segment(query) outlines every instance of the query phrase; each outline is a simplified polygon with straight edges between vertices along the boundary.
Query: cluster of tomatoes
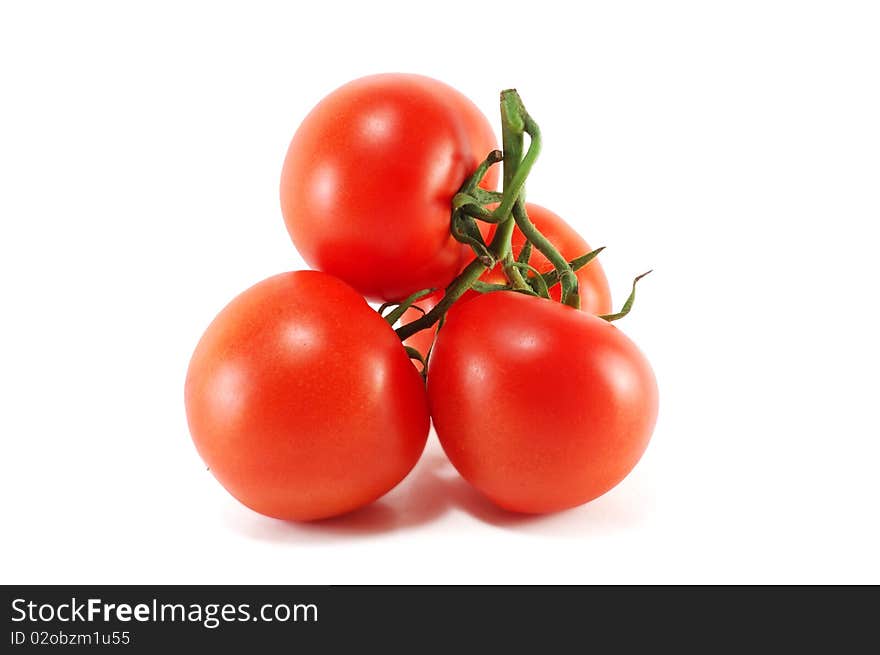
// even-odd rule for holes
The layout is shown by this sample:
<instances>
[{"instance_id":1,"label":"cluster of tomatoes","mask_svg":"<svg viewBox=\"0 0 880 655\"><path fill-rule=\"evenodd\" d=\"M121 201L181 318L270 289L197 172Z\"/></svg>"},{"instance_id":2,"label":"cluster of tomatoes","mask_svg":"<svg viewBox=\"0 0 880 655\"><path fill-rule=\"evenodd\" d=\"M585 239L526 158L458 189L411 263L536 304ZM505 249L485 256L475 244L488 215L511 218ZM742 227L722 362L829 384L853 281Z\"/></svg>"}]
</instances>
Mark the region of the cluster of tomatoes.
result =
<instances>
[{"instance_id":1,"label":"cluster of tomatoes","mask_svg":"<svg viewBox=\"0 0 880 655\"><path fill-rule=\"evenodd\" d=\"M424 449L431 421L450 461L467 481L501 507L520 512L550 512L582 504L608 491L631 471L647 446L657 415L657 387L650 365L635 345L610 322L630 309L612 315L607 278L585 240L553 212L524 201L523 184L540 146L539 132L514 91L502 93L502 153L487 118L464 96L445 84L419 75L374 75L350 82L323 99L304 120L291 141L281 176L281 209L293 243L313 269L282 273L257 283L232 300L207 328L190 361L185 388L186 415L196 448L217 479L238 501L267 516L290 520L315 520L345 513L372 502L397 485L414 466ZM500 161L504 161L502 191L498 188ZM383 303L377 312L367 301Z\"/></svg>"}]
</instances>

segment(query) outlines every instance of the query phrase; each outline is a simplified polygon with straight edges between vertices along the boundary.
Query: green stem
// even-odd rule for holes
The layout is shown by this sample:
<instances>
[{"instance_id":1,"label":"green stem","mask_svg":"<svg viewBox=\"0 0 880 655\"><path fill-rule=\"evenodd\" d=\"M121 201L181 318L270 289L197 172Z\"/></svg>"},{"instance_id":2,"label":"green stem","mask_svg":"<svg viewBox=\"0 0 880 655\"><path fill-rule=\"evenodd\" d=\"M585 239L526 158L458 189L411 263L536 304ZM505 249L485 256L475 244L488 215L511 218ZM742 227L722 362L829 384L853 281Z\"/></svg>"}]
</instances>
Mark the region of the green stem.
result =
<instances>
[{"instance_id":1,"label":"green stem","mask_svg":"<svg viewBox=\"0 0 880 655\"><path fill-rule=\"evenodd\" d=\"M504 290L510 290L510 286L508 284L490 283L483 282L479 280L473 284L472 289L473 290L480 293L487 293Z\"/></svg>"},{"instance_id":2,"label":"green stem","mask_svg":"<svg viewBox=\"0 0 880 655\"><path fill-rule=\"evenodd\" d=\"M399 303L395 309L382 317L389 323L392 327L414 303L420 299L434 292L435 289L430 288L415 292ZM381 315L389 307L395 303L384 303L378 310Z\"/></svg>"},{"instance_id":3,"label":"green stem","mask_svg":"<svg viewBox=\"0 0 880 655\"><path fill-rule=\"evenodd\" d=\"M515 223L511 210L522 191L525 180L540 151L540 135L535 129L526 157L522 155L526 125L525 112L521 99L515 90L506 90L501 92L501 104L503 160L503 191L501 203L492 214L498 221L498 226L488 249L496 261L512 260L511 251L511 241ZM395 332L402 341L420 331L429 328L443 318L450 307L475 284L488 268L486 258L477 258L471 262L447 288L441 301L425 315L398 328ZM516 272L525 289L530 289L517 270ZM489 157L497 161L497 157L493 152Z\"/></svg>"},{"instance_id":4,"label":"green stem","mask_svg":"<svg viewBox=\"0 0 880 655\"><path fill-rule=\"evenodd\" d=\"M491 214L490 220L500 220L489 248L501 262L505 276L513 288L524 289L529 288L519 271L512 265L514 261L511 249L511 242L515 224L511 211L514 201L521 191L528 171L523 169L523 153L525 124L523 120L524 108L518 93L512 89L501 92L502 138L504 152L503 175L503 191L501 203ZM530 152L535 144L530 144Z\"/></svg>"},{"instance_id":5,"label":"green stem","mask_svg":"<svg viewBox=\"0 0 880 655\"><path fill-rule=\"evenodd\" d=\"M494 266L496 261L484 242L478 226L472 214L478 218L489 214L475 196L478 186L492 165L502 161L503 155L501 151L493 150L487 156L474 173L468 178L459 191L453 198L452 205L451 234L456 240L469 246L488 268Z\"/></svg>"},{"instance_id":6,"label":"green stem","mask_svg":"<svg viewBox=\"0 0 880 655\"><path fill-rule=\"evenodd\" d=\"M527 113L520 97L514 88L501 92L502 121L502 132L504 152L504 182L502 202L492 213L495 218L501 221L507 220L515 203L522 193L528 176L541 151L542 141L539 128ZM529 148L523 157L523 135L527 132L530 137ZM516 148L508 154L508 147Z\"/></svg>"},{"instance_id":7,"label":"green stem","mask_svg":"<svg viewBox=\"0 0 880 655\"><path fill-rule=\"evenodd\" d=\"M631 292L620 311L616 313L601 315L598 317L610 322L612 322L624 317L631 311L635 298L636 286L639 281L653 271L650 270L634 278Z\"/></svg>"},{"instance_id":8,"label":"green stem","mask_svg":"<svg viewBox=\"0 0 880 655\"><path fill-rule=\"evenodd\" d=\"M479 187L476 187L471 194L478 202L484 205L492 203L498 203L503 199L503 194L497 191L486 190Z\"/></svg>"},{"instance_id":9,"label":"green stem","mask_svg":"<svg viewBox=\"0 0 880 655\"><path fill-rule=\"evenodd\" d=\"M576 272L585 266L601 253L606 248L603 246L570 261L569 264L572 270ZM552 287L559 283L559 278L556 269L542 274L544 280L548 287Z\"/></svg>"},{"instance_id":10,"label":"green stem","mask_svg":"<svg viewBox=\"0 0 880 655\"><path fill-rule=\"evenodd\" d=\"M478 259L474 259L451 284L447 287L444 295L440 302L426 314L416 320L402 326L396 330L398 337L403 341L418 332L432 326L443 317L448 310L479 278L488 268Z\"/></svg>"},{"instance_id":11,"label":"green stem","mask_svg":"<svg viewBox=\"0 0 880 655\"><path fill-rule=\"evenodd\" d=\"M531 288L523 276L517 262L513 257L509 250L502 262L503 271L507 280L514 289L522 290Z\"/></svg>"},{"instance_id":12,"label":"green stem","mask_svg":"<svg viewBox=\"0 0 880 655\"><path fill-rule=\"evenodd\" d=\"M536 227L529 218L523 201L518 199L513 208L513 215L517 225L526 238L552 263L562 284L561 298L564 303L576 308L580 307L580 299L578 293L578 280L568 261Z\"/></svg>"},{"instance_id":13,"label":"green stem","mask_svg":"<svg viewBox=\"0 0 880 655\"><path fill-rule=\"evenodd\" d=\"M522 262L516 262L513 264L514 268L530 271L536 275L528 279L532 284L530 287L539 295L544 298L550 299L549 289L546 284L542 275L539 271L529 264Z\"/></svg>"},{"instance_id":14,"label":"green stem","mask_svg":"<svg viewBox=\"0 0 880 655\"><path fill-rule=\"evenodd\" d=\"M419 351L417 349L410 346L405 346L405 349L410 359L414 359L418 361L422 364L422 370L424 371L427 367L426 357Z\"/></svg>"},{"instance_id":15,"label":"green stem","mask_svg":"<svg viewBox=\"0 0 880 655\"><path fill-rule=\"evenodd\" d=\"M532 243L526 239L517 258L517 262L529 264L532 252Z\"/></svg>"},{"instance_id":16,"label":"green stem","mask_svg":"<svg viewBox=\"0 0 880 655\"><path fill-rule=\"evenodd\" d=\"M511 195L521 163L524 139L524 123L522 119L522 102L515 90L506 90L501 93L502 138L503 152L503 190L502 201L492 213L493 218L498 219L498 226L489 247L498 260L503 260L510 251L511 239L515 225L511 215L512 204L523 187L521 182L516 195Z\"/></svg>"}]
</instances>

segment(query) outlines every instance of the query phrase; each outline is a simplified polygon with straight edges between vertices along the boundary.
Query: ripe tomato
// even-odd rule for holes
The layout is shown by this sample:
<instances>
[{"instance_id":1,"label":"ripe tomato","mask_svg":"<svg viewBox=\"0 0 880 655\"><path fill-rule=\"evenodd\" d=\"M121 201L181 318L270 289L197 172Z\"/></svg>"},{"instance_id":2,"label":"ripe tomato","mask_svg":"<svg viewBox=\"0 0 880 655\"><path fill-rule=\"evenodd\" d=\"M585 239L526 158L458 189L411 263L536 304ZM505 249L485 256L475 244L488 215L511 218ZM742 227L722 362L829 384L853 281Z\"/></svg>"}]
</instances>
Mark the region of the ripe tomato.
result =
<instances>
[{"instance_id":1,"label":"ripe tomato","mask_svg":"<svg viewBox=\"0 0 880 655\"><path fill-rule=\"evenodd\" d=\"M337 275L372 300L399 300L420 289L445 286L461 269L467 249L450 236L450 202L463 181L497 144L489 122L465 96L441 82L419 75L385 74L362 78L344 85L323 99L307 116L290 142L281 177L281 206L288 231L299 252L312 267ZM493 167L485 181L487 187L497 183L497 167Z\"/></svg>"},{"instance_id":2,"label":"ripe tomato","mask_svg":"<svg viewBox=\"0 0 880 655\"><path fill-rule=\"evenodd\" d=\"M193 353L185 385L186 411L192 437L200 454L220 483L243 504L265 515L288 520L313 520L344 513L376 500L402 480L418 460L426 441L429 423L424 385L390 326L348 285L325 273L299 270L270 277L237 296L212 322Z\"/></svg>"},{"instance_id":3,"label":"ripe tomato","mask_svg":"<svg viewBox=\"0 0 880 655\"><path fill-rule=\"evenodd\" d=\"M502 290L453 307L435 345L428 372L428 395L435 429L447 455L462 476L499 506L518 512L543 513L573 507L601 495L621 481L635 465L646 448L656 420L658 401L656 382L649 363L633 343L614 326L600 318L553 301Z\"/></svg>"},{"instance_id":4,"label":"ripe tomato","mask_svg":"<svg viewBox=\"0 0 880 655\"><path fill-rule=\"evenodd\" d=\"M537 229L550 240L568 261L592 251L590 245L569 225L560 217L542 206L532 203L526 203L527 213ZM609 284L599 261L594 259L576 272L579 284L578 290L581 301L581 310L596 315L611 313L612 309ZM418 332L404 342L425 354L433 343L436 327ZM548 258L534 248L529 263L543 274L554 269ZM442 289L416 302L423 311L429 311L444 297ZM504 284L506 280L501 265L497 266L480 277L485 282ZM519 255L526 241L521 231L516 227L511 240L514 258ZM417 319L422 315L419 310L410 309L402 316L401 325ZM495 226L480 222L487 244L494 234ZM556 300L560 299L561 285L550 288L550 295ZM465 301L478 296L476 292L468 291L460 301Z\"/></svg>"}]
</instances>

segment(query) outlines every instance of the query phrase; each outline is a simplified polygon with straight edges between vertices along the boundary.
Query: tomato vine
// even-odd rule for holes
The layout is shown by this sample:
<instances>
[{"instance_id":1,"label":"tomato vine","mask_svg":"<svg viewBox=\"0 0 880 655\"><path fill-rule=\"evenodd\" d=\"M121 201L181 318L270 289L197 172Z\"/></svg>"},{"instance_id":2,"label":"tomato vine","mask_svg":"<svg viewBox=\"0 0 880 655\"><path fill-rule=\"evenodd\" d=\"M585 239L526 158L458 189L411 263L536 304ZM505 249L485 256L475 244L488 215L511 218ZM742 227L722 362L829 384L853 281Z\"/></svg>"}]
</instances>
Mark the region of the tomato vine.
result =
<instances>
[{"instance_id":1,"label":"tomato vine","mask_svg":"<svg viewBox=\"0 0 880 655\"><path fill-rule=\"evenodd\" d=\"M456 240L467 245L474 251L475 257L447 287L441 300L430 310L417 319L401 326L395 330L402 341L438 323L455 302L471 289L483 293L501 290L509 290L549 298L549 289L557 284L561 285L560 301L576 309L580 307L576 270L586 265L604 249L600 247L569 262L529 218L525 200L525 183L541 151L542 139L539 126L526 110L521 98L515 88L501 92L502 151L492 151L465 182L452 200L451 233ZM433 291L429 289L413 294L400 303L386 303L380 312L395 304L396 308L385 316L392 325L421 298ZM500 193L483 189L478 186L491 167L503 162L503 185ZM542 274L528 264L533 248L542 253L553 266L553 270ZM648 273L635 277L632 291L620 312L600 316L609 322L629 314L634 301L636 283ZM492 284L479 281L482 274L500 264L508 284ZM527 240L518 258L514 259L511 246L514 228L519 228ZM492 241L486 245L476 221L497 225ZM524 148L526 134L529 138L528 148ZM497 204L491 211L486 205Z\"/></svg>"}]
</instances>

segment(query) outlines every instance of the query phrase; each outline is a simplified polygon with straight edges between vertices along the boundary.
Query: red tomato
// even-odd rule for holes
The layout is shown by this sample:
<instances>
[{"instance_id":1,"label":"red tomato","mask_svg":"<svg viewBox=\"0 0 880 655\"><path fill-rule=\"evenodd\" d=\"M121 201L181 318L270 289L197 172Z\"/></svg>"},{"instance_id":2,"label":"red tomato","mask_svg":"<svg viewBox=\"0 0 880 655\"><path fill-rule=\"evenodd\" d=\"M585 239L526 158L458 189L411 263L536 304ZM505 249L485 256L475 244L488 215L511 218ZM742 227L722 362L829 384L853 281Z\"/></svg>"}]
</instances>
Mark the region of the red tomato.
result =
<instances>
[{"instance_id":1,"label":"red tomato","mask_svg":"<svg viewBox=\"0 0 880 655\"><path fill-rule=\"evenodd\" d=\"M568 261L592 251L590 245L570 226L559 216L547 209L533 203L527 203L526 207L530 218L540 232L550 240ZM611 313L612 309L609 283L597 258L575 272L579 282L578 290L581 301L581 310L598 315ZM414 347L424 354L428 351L434 339L436 328L430 328L417 333L405 341L406 345ZM553 265L537 249L533 249L529 263L542 273L553 271ZM507 283L501 265L497 266L480 277L482 281L501 284ZM444 295L441 290L420 300L415 304L427 312L436 305ZM519 255L525 243L525 237L519 229L515 228L512 240L512 249L514 257ZM422 315L418 310L410 309L402 316L401 325L417 319ZM481 222L487 243L491 240L495 227ZM550 289L551 297L559 301L561 290L560 284ZM478 296L477 292L467 292L460 301L465 301Z\"/></svg>"},{"instance_id":2,"label":"red tomato","mask_svg":"<svg viewBox=\"0 0 880 655\"><path fill-rule=\"evenodd\" d=\"M450 202L463 181L497 144L489 122L465 96L441 82L419 75L385 74L362 78L344 85L323 99L305 118L291 141L282 171L280 202L288 231L299 252L312 267L337 275L372 300L399 300L420 289L445 286L460 270L467 250L450 236ZM497 181L497 167L493 167L484 184L492 187Z\"/></svg>"},{"instance_id":3,"label":"red tomato","mask_svg":"<svg viewBox=\"0 0 880 655\"><path fill-rule=\"evenodd\" d=\"M582 504L610 490L628 474L645 451L655 423L658 407L658 392L651 367L637 347L614 326L600 318L553 301L502 290L453 307L435 345L428 372L428 393L434 427L447 455L461 475L495 503L509 510L530 513L552 512Z\"/></svg>"},{"instance_id":4,"label":"red tomato","mask_svg":"<svg viewBox=\"0 0 880 655\"><path fill-rule=\"evenodd\" d=\"M265 515L288 520L314 520L344 513L376 500L402 480L418 460L426 441L429 424L425 388L392 329L351 287L326 273L299 270L270 277L237 296L213 321L198 344L189 366L185 389L187 416L192 437L200 454L220 483L243 504Z\"/></svg>"}]
</instances>

